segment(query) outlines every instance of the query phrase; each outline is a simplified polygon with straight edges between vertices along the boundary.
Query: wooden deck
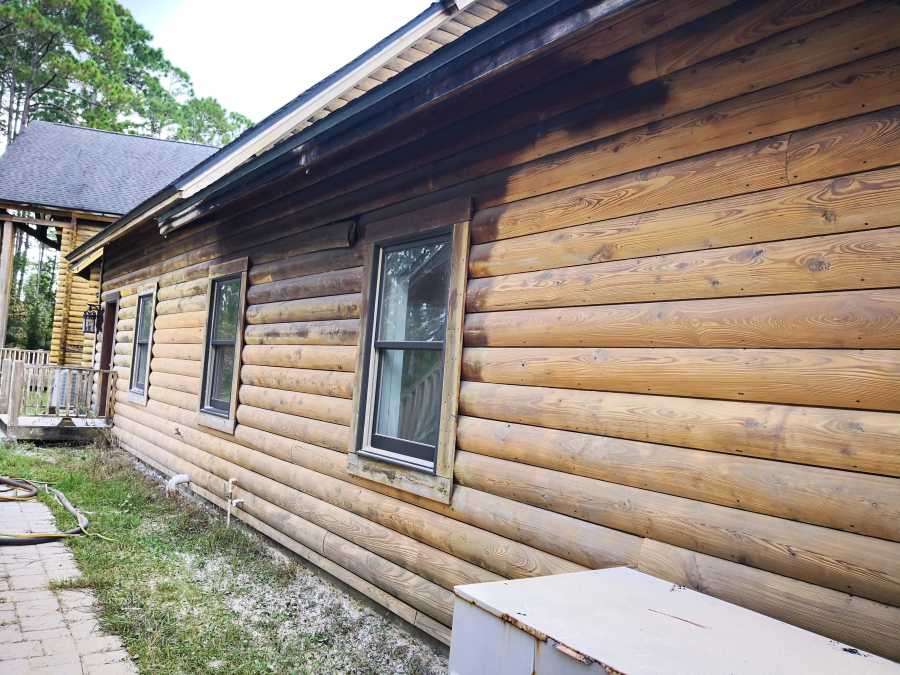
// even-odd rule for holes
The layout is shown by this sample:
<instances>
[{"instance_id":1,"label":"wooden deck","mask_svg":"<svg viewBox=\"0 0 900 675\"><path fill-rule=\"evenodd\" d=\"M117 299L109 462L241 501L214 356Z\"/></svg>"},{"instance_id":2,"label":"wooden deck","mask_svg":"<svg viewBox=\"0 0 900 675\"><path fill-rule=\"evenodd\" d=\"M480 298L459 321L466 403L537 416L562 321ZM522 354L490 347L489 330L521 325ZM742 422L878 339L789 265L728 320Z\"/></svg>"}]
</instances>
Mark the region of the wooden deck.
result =
<instances>
[{"instance_id":1,"label":"wooden deck","mask_svg":"<svg viewBox=\"0 0 900 675\"><path fill-rule=\"evenodd\" d=\"M104 431L110 427L105 418L65 418L58 416L20 416L14 425L9 425L9 415L0 413L0 429L6 438L14 440L55 441L74 442L90 442L102 437Z\"/></svg>"}]
</instances>

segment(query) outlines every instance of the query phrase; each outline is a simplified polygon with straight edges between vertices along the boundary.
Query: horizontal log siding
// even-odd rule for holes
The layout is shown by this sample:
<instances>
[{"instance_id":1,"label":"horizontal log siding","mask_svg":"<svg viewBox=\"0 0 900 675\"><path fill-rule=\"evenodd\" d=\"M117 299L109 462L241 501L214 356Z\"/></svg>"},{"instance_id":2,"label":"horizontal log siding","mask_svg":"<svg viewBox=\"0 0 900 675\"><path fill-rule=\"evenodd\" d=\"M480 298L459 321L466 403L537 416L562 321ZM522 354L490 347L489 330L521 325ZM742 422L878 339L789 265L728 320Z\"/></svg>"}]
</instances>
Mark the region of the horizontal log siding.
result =
<instances>
[{"instance_id":1,"label":"horizontal log siding","mask_svg":"<svg viewBox=\"0 0 900 675\"><path fill-rule=\"evenodd\" d=\"M189 473L199 493L222 501L233 477L246 504L239 516L324 566L342 570L358 589L446 641L453 584L626 565L900 660L900 201L900 34L900 8L890 0L760 3L701 1L662 4L646 33L621 26L530 65L534 87L510 75L490 90L477 90L432 133L385 134L357 156L341 155L317 173L278 182L161 241L151 225L106 249L104 289L122 291L115 346L118 389L115 432L123 446L163 469ZM346 470L361 303L363 244L389 227L380 221L458 195L474 199L454 494L448 506L352 476ZM242 255L251 257L236 432L227 435L196 425L208 264ZM129 403L126 396L137 285L156 276L159 286L148 404ZM352 217L360 221L353 231L336 221Z\"/></svg>"}]
</instances>

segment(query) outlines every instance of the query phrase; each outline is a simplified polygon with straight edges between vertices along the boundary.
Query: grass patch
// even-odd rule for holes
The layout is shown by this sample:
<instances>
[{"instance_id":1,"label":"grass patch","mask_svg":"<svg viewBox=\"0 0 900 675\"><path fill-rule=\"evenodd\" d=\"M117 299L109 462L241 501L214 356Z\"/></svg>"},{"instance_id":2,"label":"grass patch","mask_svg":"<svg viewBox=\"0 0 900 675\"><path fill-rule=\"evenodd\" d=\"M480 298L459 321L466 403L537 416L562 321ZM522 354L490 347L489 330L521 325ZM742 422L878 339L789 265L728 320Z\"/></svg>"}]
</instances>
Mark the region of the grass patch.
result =
<instances>
[{"instance_id":1,"label":"grass patch","mask_svg":"<svg viewBox=\"0 0 900 675\"><path fill-rule=\"evenodd\" d=\"M301 565L280 558L240 527L225 528L223 518L187 500L163 496L161 485L142 476L121 452L82 447L41 447L0 444L0 474L52 483L91 519L91 531L104 534L67 540L84 575L81 579L56 583L55 588L89 588L100 600L103 628L121 637L143 673L427 673L444 671L447 663L443 655ZM61 529L74 527L71 516L45 495Z\"/></svg>"}]
</instances>

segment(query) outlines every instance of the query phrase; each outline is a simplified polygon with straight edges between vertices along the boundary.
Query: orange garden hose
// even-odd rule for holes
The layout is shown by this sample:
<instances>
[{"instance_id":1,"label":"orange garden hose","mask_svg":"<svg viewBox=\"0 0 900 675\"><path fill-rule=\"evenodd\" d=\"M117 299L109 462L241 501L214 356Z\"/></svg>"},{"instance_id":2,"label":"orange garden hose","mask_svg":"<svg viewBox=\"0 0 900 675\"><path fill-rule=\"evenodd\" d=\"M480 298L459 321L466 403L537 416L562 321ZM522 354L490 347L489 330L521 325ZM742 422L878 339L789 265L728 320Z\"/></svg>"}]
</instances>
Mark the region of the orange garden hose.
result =
<instances>
[{"instance_id":1,"label":"orange garden hose","mask_svg":"<svg viewBox=\"0 0 900 675\"><path fill-rule=\"evenodd\" d=\"M79 526L65 532L33 533L0 533L0 546L7 545L29 545L54 542L74 536L79 536L86 533L89 521L82 512L75 508L62 492L46 484L39 484L26 480L0 476L0 502L7 501L23 501L35 498L39 490L43 490L53 495L60 504L64 508L75 517Z\"/></svg>"}]
</instances>

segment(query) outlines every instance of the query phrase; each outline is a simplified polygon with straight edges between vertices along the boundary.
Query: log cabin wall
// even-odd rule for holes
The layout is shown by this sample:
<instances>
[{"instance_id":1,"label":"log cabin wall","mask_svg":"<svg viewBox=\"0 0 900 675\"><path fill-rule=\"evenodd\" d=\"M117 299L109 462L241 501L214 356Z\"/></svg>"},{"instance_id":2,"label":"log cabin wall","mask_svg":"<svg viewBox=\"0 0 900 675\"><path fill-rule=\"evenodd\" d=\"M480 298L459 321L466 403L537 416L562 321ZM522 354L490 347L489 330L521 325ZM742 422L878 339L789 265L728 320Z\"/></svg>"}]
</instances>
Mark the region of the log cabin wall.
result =
<instances>
[{"instance_id":1,"label":"log cabin wall","mask_svg":"<svg viewBox=\"0 0 900 675\"><path fill-rule=\"evenodd\" d=\"M60 229L62 233L56 277L56 290L50 352L50 362L58 365L81 366L90 367L93 361L94 343L93 335L87 339L83 332L83 314L89 303L97 304L100 287L100 269L97 265L91 270L89 280L71 272L69 263L66 257L75 247L81 245L103 229L103 225L95 222L83 221L73 217L70 223Z\"/></svg>"},{"instance_id":2,"label":"log cabin wall","mask_svg":"<svg viewBox=\"0 0 900 675\"><path fill-rule=\"evenodd\" d=\"M115 363L120 372L114 431L124 447L166 471L190 473L196 490L221 504L235 477L244 519L421 628L447 640L454 584L625 565L900 660L900 82L900 5L893 1L832 2L693 2L656 4L592 35L467 98L468 108L429 135L390 149L390 138L304 182L281 183L162 241L153 223L106 248L103 289L121 291ZM462 195L474 200L453 498L448 506L352 476L346 469L363 280L362 248L388 230L392 215ZM251 258L237 425L233 436L196 426L208 264L240 256ZM130 404L126 395L137 286L152 277L159 281L148 404ZM338 220L358 217L356 241Z\"/></svg>"}]
</instances>

